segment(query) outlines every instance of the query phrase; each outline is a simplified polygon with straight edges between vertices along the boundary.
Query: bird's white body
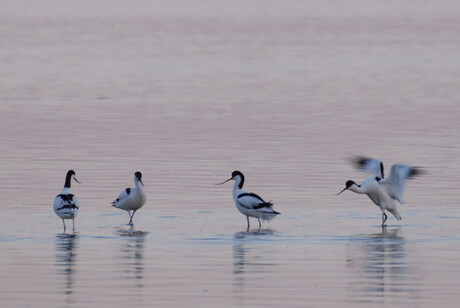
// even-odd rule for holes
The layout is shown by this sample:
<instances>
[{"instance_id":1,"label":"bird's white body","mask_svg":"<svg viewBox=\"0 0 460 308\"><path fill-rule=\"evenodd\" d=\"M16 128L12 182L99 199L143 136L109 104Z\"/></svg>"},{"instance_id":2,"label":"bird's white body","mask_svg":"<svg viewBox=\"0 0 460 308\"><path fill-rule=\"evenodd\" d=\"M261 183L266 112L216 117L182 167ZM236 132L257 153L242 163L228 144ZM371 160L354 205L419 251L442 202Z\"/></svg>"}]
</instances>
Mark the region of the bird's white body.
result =
<instances>
[{"instance_id":1,"label":"bird's white body","mask_svg":"<svg viewBox=\"0 0 460 308\"><path fill-rule=\"evenodd\" d=\"M259 218L265 221L269 221L276 217L279 213L275 211L270 207L264 207L256 208L263 204L268 204L264 200L255 194L245 191L239 188L238 183L239 182L235 182L233 190L233 197L236 207L243 215L256 218Z\"/></svg>"},{"instance_id":2,"label":"bird's white body","mask_svg":"<svg viewBox=\"0 0 460 308\"><path fill-rule=\"evenodd\" d=\"M78 215L79 207L79 202L77 197L71 193L71 178L78 182L75 177L75 173L73 170L69 170L66 176L65 184L60 194L55 197L53 207L55 214L63 220L64 232L66 229L64 219L72 219L73 223L73 230L74 228L74 218Z\"/></svg>"},{"instance_id":3,"label":"bird's white body","mask_svg":"<svg viewBox=\"0 0 460 308\"><path fill-rule=\"evenodd\" d=\"M146 203L147 197L141 180L141 176L140 172L136 172L134 178L135 188L127 188L122 191L117 198L117 199L112 202L113 206L123 210L128 211L128 212L130 216L130 224L132 224L132 218L135 212L139 209ZM134 212L131 214L129 213L130 211Z\"/></svg>"},{"instance_id":4,"label":"bird's white body","mask_svg":"<svg viewBox=\"0 0 460 308\"><path fill-rule=\"evenodd\" d=\"M406 185L406 180L420 174L421 170L418 168L402 164L396 164L391 167L390 175L386 178L384 178L384 170L383 163L377 159L371 159L359 157L354 161L357 167L373 175L365 180L359 185L352 181L347 181L345 189L340 192L340 193L347 189L360 194L365 194L382 210L382 225L383 227L387 217L385 213L387 211L393 214L398 221L402 219L397 209L396 202L397 200L400 204L404 204L403 195Z\"/></svg>"},{"instance_id":5,"label":"bird's white body","mask_svg":"<svg viewBox=\"0 0 460 308\"><path fill-rule=\"evenodd\" d=\"M384 176L384 168L383 164L380 160L376 159L371 159L359 157L355 161L355 165L362 170L379 178L380 178L379 183L384 187L386 191L392 198L396 200L401 204L406 204L402 197L405 189L406 184L406 180L413 176L421 173L420 169L408 165L402 164L395 164L391 166L390 174L386 179Z\"/></svg>"},{"instance_id":6,"label":"bird's white body","mask_svg":"<svg viewBox=\"0 0 460 308\"><path fill-rule=\"evenodd\" d=\"M249 231L249 217L253 217L258 219L259 223L259 229L261 226L260 219L265 221L269 221L276 217L280 213L273 210L273 203L264 201L261 197L253 193L245 191L242 189L244 182L244 175L238 171L234 171L231 178L218 185L225 183L230 180L234 180L235 182L233 189L233 197L236 207L241 213L247 217L248 229Z\"/></svg>"},{"instance_id":7,"label":"bird's white body","mask_svg":"<svg viewBox=\"0 0 460 308\"><path fill-rule=\"evenodd\" d=\"M141 184L137 181L134 188L129 188L129 194L127 189L123 190L119 195L115 201L113 202L113 206L123 210L129 211L132 210L137 210L141 208L145 204L146 200L146 195L144 189Z\"/></svg>"},{"instance_id":8,"label":"bird's white body","mask_svg":"<svg viewBox=\"0 0 460 308\"><path fill-rule=\"evenodd\" d=\"M359 185L356 184L349 187L349 190L359 194L366 194L381 210L383 215L387 211L393 214L398 221L402 219L397 209L395 201L388 193L383 185L378 182L376 177L370 177L365 180Z\"/></svg>"},{"instance_id":9,"label":"bird's white body","mask_svg":"<svg viewBox=\"0 0 460 308\"><path fill-rule=\"evenodd\" d=\"M62 219L74 219L78 214L79 206L79 202L77 197L71 193L71 189L64 187L60 195L56 196L54 200L54 204L53 208L56 215Z\"/></svg>"}]
</instances>

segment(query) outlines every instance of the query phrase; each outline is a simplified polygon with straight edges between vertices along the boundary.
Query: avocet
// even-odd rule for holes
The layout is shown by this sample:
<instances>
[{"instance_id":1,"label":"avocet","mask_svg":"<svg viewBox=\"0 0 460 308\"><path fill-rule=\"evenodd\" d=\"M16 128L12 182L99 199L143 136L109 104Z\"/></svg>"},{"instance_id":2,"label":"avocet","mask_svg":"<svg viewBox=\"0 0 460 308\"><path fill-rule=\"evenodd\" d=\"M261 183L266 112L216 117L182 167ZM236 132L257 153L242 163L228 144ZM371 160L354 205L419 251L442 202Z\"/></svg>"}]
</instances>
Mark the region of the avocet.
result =
<instances>
[{"instance_id":1,"label":"avocet","mask_svg":"<svg viewBox=\"0 0 460 308\"><path fill-rule=\"evenodd\" d=\"M242 214L246 216L247 220L247 229L249 230L250 225L249 221L249 217L253 217L258 219L260 229L261 225L260 219L267 221L271 220L281 213L278 212L272 209L273 205L271 201L268 202L264 201L261 197L256 194L249 192L247 192L242 189L244 184L245 178L243 174L239 171L234 171L231 178L216 185L221 185L233 179L235 182L233 189L233 197L235 204L237 208Z\"/></svg>"},{"instance_id":2,"label":"avocet","mask_svg":"<svg viewBox=\"0 0 460 308\"><path fill-rule=\"evenodd\" d=\"M382 227L384 227L387 219L386 210L394 215L397 220L402 219L397 209L395 200L401 204L405 204L403 197L406 185L406 180L421 174L422 169L402 164L394 164L391 168L389 176L384 179L384 168L383 164L380 160L362 157L358 157L353 160L355 166L374 176L365 179L360 185L351 180L348 180L345 187L339 194L346 190L349 190L359 194L365 194L381 209L382 215Z\"/></svg>"},{"instance_id":3,"label":"avocet","mask_svg":"<svg viewBox=\"0 0 460 308\"><path fill-rule=\"evenodd\" d=\"M79 203L77 197L71 193L71 179L75 180L79 185L80 183L75 177L75 173L73 170L69 170L66 175L65 183L63 188L60 194L56 196L54 200L54 204L53 208L56 215L62 219L64 228L64 232L66 230L65 219L72 219L73 225L73 230L75 230L74 220L78 213L79 207Z\"/></svg>"},{"instance_id":4,"label":"avocet","mask_svg":"<svg viewBox=\"0 0 460 308\"><path fill-rule=\"evenodd\" d=\"M122 191L119 195L117 199L112 202L112 206L116 207L123 210L127 211L130 218L129 225L133 225L132 219L136 211L140 209L145 203L147 198L144 188L144 185L142 181L142 175L139 171L134 173L134 178L135 188L127 188Z\"/></svg>"}]
</instances>

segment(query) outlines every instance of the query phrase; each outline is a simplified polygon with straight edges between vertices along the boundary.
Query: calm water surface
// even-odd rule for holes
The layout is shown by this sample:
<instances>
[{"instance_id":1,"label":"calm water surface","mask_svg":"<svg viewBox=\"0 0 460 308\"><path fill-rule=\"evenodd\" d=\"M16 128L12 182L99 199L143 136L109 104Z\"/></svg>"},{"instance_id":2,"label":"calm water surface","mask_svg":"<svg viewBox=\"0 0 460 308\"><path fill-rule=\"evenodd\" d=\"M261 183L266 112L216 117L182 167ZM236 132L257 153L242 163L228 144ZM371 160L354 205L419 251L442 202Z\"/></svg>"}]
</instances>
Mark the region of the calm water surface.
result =
<instances>
[{"instance_id":1,"label":"calm water surface","mask_svg":"<svg viewBox=\"0 0 460 308\"><path fill-rule=\"evenodd\" d=\"M196 307L235 306L353 306L456 306L460 276L460 215L459 204L460 170L458 86L460 78L460 6L456 1L352 2L282 1L188 1L180 4L167 1L83 1L68 3L49 1L6 1L0 3L0 188L2 215L0 222L0 306L34 306L38 303L51 307L114 306L192 306ZM427 173L408 184L400 223L390 216L387 229L380 228L380 210L365 197L350 193L335 196L349 178L359 182L366 176L352 168L346 160L354 154L381 158L389 169L392 163L406 163L423 167ZM213 184L226 180L236 168L246 174L246 188L273 202L282 215L259 230L255 219L247 232L245 218L234 208L230 183L218 187ZM64 231L52 208L53 197L62 189L65 173L73 168L82 184L72 186L81 203L75 233ZM126 225L129 216L109 205L122 189L132 185L133 172L141 170L149 200L135 216L133 229Z\"/></svg>"}]
</instances>

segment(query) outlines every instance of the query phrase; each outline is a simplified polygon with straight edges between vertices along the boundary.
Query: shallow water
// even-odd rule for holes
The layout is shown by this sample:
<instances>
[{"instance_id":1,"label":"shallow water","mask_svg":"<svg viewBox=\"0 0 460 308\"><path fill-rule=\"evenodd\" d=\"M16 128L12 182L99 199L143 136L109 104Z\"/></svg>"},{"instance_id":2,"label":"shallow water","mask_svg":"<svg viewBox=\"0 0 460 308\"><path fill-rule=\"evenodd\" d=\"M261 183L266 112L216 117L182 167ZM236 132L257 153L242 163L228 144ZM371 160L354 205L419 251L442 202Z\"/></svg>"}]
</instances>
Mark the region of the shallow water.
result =
<instances>
[{"instance_id":1,"label":"shallow water","mask_svg":"<svg viewBox=\"0 0 460 308\"><path fill-rule=\"evenodd\" d=\"M460 77L459 5L453 1L409 1L401 3L357 1L320 3L312 1L241 1L223 2L195 0L180 4L160 1L62 3L58 1L7 1L0 3L0 41L4 42L0 51L0 185L2 215L0 227L0 305L5 306L32 306L37 302L50 307L99 306L340 306L454 306L459 298L456 286L460 283L460 214L457 200L460 175L457 90ZM366 155L383 159L388 170L393 163L406 163L425 168L426 174L408 183L401 222L389 217L387 229L380 228L380 211L364 196L348 193L335 196L349 178L359 182L366 177L346 162L351 155ZM281 216L259 229L253 219L248 233L245 218L234 208L230 183L215 187L237 169L246 175L245 188L273 201ZM72 187L81 204L75 232L63 232L61 223L52 210L52 199L61 191L67 169L74 169L81 184ZM134 229L127 227L128 215L109 205L122 189L132 184L133 172L141 170L149 201L134 217Z\"/></svg>"}]
</instances>

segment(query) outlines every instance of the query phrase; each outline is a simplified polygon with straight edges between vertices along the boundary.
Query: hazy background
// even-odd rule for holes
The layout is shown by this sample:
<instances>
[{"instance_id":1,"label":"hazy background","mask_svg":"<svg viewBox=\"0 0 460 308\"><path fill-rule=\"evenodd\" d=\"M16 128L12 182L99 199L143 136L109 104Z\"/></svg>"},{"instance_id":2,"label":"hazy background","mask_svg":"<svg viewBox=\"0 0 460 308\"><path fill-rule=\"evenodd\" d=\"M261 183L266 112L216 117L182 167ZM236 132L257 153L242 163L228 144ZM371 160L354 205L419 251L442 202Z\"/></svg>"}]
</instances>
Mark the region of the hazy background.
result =
<instances>
[{"instance_id":1,"label":"hazy background","mask_svg":"<svg viewBox=\"0 0 460 308\"><path fill-rule=\"evenodd\" d=\"M0 227L1 302L7 305L32 306L38 299L49 306L119 305L270 306L311 304L317 306L372 304L418 306L439 303L450 305L458 301L460 243L458 201L460 178L458 85L460 81L460 5L455 1L201 1L4 1L0 3L0 185L2 215ZM335 196L349 178L359 182L366 176L351 167L347 159L356 154L383 159L388 171L394 162L422 166L428 173L407 185L401 223L390 217L387 232L379 229L380 211L367 197L346 193ZM246 188L273 202L282 215L259 232L245 232L245 218L234 208L230 184L214 187L237 169L246 175ZM61 222L52 211L52 200L62 189L65 173L73 168L82 184L72 186L81 203L76 235L63 235ZM124 225L129 215L109 206L123 188L133 185L133 172L141 170L149 201L135 216L135 231Z\"/></svg>"}]
</instances>

